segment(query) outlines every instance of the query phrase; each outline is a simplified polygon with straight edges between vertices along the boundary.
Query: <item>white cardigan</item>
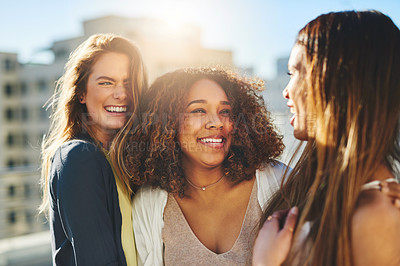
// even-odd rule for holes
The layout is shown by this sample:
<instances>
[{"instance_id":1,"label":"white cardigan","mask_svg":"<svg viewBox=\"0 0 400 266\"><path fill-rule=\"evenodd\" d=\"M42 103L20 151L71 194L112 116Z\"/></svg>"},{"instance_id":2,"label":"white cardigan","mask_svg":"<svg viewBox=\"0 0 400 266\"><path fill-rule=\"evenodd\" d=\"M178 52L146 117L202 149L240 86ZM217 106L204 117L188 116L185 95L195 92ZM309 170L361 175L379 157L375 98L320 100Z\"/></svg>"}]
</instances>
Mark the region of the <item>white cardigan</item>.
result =
<instances>
[{"instance_id":1,"label":"white cardigan","mask_svg":"<svg viewBox=\"0 0 400 266\"><path fill-rule=\"evenodd\" d=\"M152 266L163 265L163 252L162 229L164 225L163 216L165 206L167 202L168 194L165 190L158 188L153 188L146 186L140 189L135 195L133 201L133 226L138 257L138 265ZM286 165L280 162L276 162L266 165L262 171L256 171L257 193L258 201L263 211L268 200L279 187L281 182L282 177L286 169Z\"/></svg>"}]
</instances>

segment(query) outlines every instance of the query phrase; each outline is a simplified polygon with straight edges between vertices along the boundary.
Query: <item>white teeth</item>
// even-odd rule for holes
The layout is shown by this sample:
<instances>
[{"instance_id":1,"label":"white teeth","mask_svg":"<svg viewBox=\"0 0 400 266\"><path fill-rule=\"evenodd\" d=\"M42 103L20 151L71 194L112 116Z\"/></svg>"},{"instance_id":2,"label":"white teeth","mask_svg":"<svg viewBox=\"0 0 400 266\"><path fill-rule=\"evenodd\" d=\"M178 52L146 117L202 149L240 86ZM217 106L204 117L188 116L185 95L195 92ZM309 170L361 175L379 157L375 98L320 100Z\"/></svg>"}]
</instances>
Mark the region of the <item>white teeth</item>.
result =
<instances>
[{"instance_id":1,"label":"white teeth","mask_svg":"<svg viewBox=\"0 0 400 266\"><path fill-rule=\"evenodd\" d=\"M222 143L223 139L222 141L222 138L217 139L211 138L204 138L200 140L205 143Z\"/></svg>"},{"instance_id":2,"label":"white teeth","mask_svg":"<svg viewBox=\"0 0 400 266\"><path fill-rule=\"evenodd\" d=\"M105 108L108 112L112 112L119 113L126 112L127 108L126 106L122 107L109 106Z\"/></svg>"}]
</instances>

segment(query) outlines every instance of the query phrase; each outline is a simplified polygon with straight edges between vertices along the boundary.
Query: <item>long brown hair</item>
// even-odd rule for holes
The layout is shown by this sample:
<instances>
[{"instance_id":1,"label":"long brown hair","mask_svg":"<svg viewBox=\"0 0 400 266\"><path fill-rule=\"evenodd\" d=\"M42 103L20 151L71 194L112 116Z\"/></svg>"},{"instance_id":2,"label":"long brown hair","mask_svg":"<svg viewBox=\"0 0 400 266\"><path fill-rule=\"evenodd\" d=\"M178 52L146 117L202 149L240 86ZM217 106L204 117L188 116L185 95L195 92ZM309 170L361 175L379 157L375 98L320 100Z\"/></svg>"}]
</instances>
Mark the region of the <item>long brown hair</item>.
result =
<instances>
[{"instance_id":1,"label":"long brown hair","mask_svg":"<svg viewBox=\"0 0 400 266\"><path fill-rule=\"evenodd\" d=\"M87 82L92 67L96 61L102 54L110 52L122 53L128 56L130 63L131 92L133 96L133 114L124 127L117 134L115 138L119 139L122 131L132 123L138 110L138 99L142 91L146 89L147 85L147 77L145 69L139 49L131 42L125 38L111 34L98 34L90 37L77 48L70 56L65 68L65 72L61 78L57 81L55 91L52 97L49 101L49 106L53 111L49 130L44 139L42 145L42 165L41 182L43 189L43 200L40 208L41 212L47 210L49 205L48 183L51 160L55 152L61 145L69 140L76 138L80 134L86 132L96 141L95 135L87 124L87 120L84 115L87 113L86 105L79 103L79 97L85 94ZM126 189L130 192L129 182L124 176L119 176ZM110 153L114 152L114 144L111 145Z\"/></svg>"},{"instance_id":2,"label":"long brown hair","mask_svg":"<svg viewBox=\"0 0 400 266\"><path fill-rule=\"evenodd\" d=\"M279 192L275 194L268 205L261 224L276 210L299 206L301 211L297 229L301 229L306 221L311 221L311 228L305 243L297 250L292 251L285 264L314 265L352 265L351 232L351 220L363 184L369 181L380 164L385 163L393 172L400 161L399 127L400 107L400 32L388 16L376 11L359 12L349 11L321 15L309 23L299 32L296 45L305 46L307 75L303 93L307 93L307 116L309 140L301 157ZM295 240L299 235L300 230L295 230Z\"/></svg>"},{"instance_id":3,"label":"long brown hair","mask_svg":"<svg viewBox=\"0 0 400 266\"><path fill-rule=\"evenodd\" d=\"M120 171L131 177L134 187L145 183L157 186L183 197L185 188L185 181L182 164L182 152L177 139L180 117L184 109L184 100L191 86L198 80L207 79L214 81L222 87L232 105L232 119L234 127L232 145L227 157L223 163L225 172L234 183L253 178L253 173L249 169L258 169L265 163L272 162L281 154L284 147L281 136L276 132L262 98L257 92L263 89L263 82L256 79L246 79L222 68L201 67L176 70L159 77L150 87L141 100L140 104L143 108L143 119L122 145L125 147L124 153L119 153Z\"/></svg>"}]
</instances>

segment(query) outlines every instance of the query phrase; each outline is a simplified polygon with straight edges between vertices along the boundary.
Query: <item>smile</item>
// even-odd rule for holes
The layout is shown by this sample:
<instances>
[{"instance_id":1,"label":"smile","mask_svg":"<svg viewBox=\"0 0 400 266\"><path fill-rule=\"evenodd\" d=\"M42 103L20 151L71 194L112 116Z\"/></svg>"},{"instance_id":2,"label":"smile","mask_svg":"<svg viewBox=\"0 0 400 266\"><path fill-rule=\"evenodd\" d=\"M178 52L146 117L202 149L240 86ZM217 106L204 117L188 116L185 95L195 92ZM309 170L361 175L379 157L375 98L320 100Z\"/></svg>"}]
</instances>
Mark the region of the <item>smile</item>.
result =
<instances>
[{"instance_id":1,"label":"smile","mask_svg":"<svg viewBox=\"0 0 400 266\"><path fill-rule=\"evenodd\" d=\"M292 101L289 101L288 100L287 105L290 109L290 112L294 114L295 114L295 109L292 103Z\"/></svg>"},{"instance_id":2,"label":"smile","mask_svg":"<svg viewBox=\"0 0 400 266\"><path fill-rule=\"evenodd\" d=\"M198 140L201 142L206 143L222 143L223 141L223 139L221 138L216 139L212 138L203 138Z\"/></svg>"},{"instance_id":3,"label":"smile","mask_svg":"<svg viewBox=\"0 0 400 266\"><path fill-rule=\"evenodd\" d=\"M212 148L219 149L223 148L226 140L226 138L222 136L212 136L214 137L209 136L208 137L200 138L197 139L197 141L201 144Z\"/></svg>"},{"instance_id":4,"label":"smile","mask_svg":"<svg viewBox=\"0 0 400 266\"><path fill-rule=\"evenodd\" d=\"M127 110L127 106L106 106L105 109L106 111L114 113L125 113Z\"/></svg>"}]
</instances>

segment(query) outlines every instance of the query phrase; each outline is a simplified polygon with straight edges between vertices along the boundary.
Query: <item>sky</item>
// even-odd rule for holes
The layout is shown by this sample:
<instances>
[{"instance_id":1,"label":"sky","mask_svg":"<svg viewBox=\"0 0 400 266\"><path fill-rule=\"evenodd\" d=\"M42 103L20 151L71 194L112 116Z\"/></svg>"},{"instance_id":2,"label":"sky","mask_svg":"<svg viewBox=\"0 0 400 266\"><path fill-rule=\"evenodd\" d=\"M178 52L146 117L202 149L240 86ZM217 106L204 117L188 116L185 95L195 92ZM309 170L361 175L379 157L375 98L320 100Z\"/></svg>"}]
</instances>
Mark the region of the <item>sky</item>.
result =
<instances>
[{"instance_id":1,"label":"sky","mask_svg":"<svg viewBox=\"0 0 400 266\"><path fill-rule=\"evenodd\" d=\"M272 79L275 75L275 63L278 58L288 56L298 31L308 22L323 13L334 11L376 9L391 17L395 24L400 28L400 0L264 0L34 0L0 0L1 9L0 24L0 51L19 53L19 60L23 63L47 60L40 51L49 47L54 41L75 37L83 34L82 21L108 15L119 15L127 17L146 17L162 19L176 23L190 23L199 26L202 30L202 44L208 48L232 50L236 67L254 68L254 74L262 78Z\"/></svg>"}]
</instances>

